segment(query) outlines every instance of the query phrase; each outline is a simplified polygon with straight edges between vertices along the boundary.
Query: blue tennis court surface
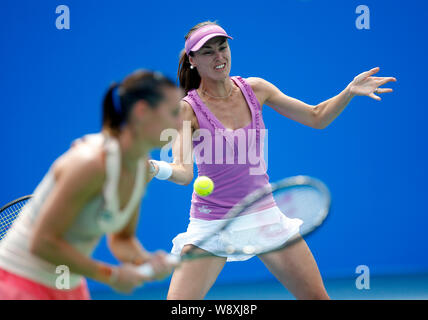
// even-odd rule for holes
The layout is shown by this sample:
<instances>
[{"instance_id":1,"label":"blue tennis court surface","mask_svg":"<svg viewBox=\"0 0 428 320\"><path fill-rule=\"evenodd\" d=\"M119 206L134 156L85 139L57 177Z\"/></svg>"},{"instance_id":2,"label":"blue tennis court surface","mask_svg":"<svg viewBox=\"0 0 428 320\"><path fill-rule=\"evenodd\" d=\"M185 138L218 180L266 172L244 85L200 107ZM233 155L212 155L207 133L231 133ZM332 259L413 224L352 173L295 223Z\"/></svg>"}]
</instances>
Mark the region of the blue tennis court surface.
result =
<instances>
[{"instance_id":1,"label":"blue tennis court surface","mask_svg":"<svg viewBox=\"0 0 428 320\"><path fill-rule=\"evenodd\" d=\"M424 300L428 299L428 274L420 275L390 276L375 277L371 277L370 282L370 289L356 289L355 278L331 279L325 279L324 281L327 291L332 299L339 300ZM248 284L235 284L215 285L205 298L209 300L291 300L295 298L276 281L270 281L268 282L260 282ZM92 292L92 298L98 300L122 299L137 300L162 300L166 298L168 287L152 287L148 286L137 291L132 295L119 295L112 292Z\"/></svg>"}]
</instances>

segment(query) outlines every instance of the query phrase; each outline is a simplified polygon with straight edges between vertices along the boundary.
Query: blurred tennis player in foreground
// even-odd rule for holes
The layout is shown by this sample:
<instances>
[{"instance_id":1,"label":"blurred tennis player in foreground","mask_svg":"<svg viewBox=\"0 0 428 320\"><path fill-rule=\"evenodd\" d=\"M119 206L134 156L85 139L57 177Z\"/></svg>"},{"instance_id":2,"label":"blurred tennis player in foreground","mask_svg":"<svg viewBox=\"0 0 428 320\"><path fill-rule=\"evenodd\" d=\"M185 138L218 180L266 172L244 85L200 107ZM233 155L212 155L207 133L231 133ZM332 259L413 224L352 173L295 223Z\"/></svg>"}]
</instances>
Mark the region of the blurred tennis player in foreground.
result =
<instances>
[{"instance_id":1,"label":"blurred tennis player in foreground","mask_svg":"<svg viewBox=\"0 0 428 320\"><path fill-rule=\"evenodd\" d=\"M195 154L199 176L205 175L211 178L215 185L214 193L206 197L198 196L194 191L190 210L191 218L186 232L180 234L174 239L172 253L182 254L194 246L203 235L217 228L223 216L238 202L251 192L270 183L265 170L251 175L251 170L256 168L248 161L249 154L245 155L246 164L237 163L238 156L233 164L225 162L224 156L229 150L232 154L240 149L233 137L239 132L247 136L248 150L264 151L262 132L265 127L262 116L262 107L265 103L282 115L312 128L322 129L328 126L343 110L354 96L368 96L376 100L381 100L375 93L385 93L393 90L378 87L390 81L396 81L391 77L372 77L380 70L376 68L359 75L338 95L315 106L310 105L298 100L287 96L272 84L260 78L253 78L230 77L231 63L231 52L227 41L230 36L217 24L210 22L203 22L193 27L186 36L185 47L181 55L178 74L181 86L187 95L181 103L182 118L191 124L192 133L199 129L205 129L203 135L204 143L207 138L214 147L222 138L218 139L223 134L228 143L225 143L226 153L221 146L221 155L207 160L206 154L202 155L199 148ZM292 245L275 252L263 254L259 257L267 267L297 299L329 299L315 260L305 241L302 239ZM236 257L232 254L184 262L173 274L167 299L202 299L214 283L226 261L248 260L252 255ZM195 139L191 140L192 135L181 133L173 147L174 161L171 165L161 161L157 166L160 170L166 171L168 167L173 168L169 180L179 184L189 184L193 178L193 161L189 161L192 147L196 150L200 142ZM256 213L258 223L248 227L249 232L253 232L255 227L262 228L267 227L264 221L274 221L278 236L271 241L285 243L294 236L299 234L300 221L283 216L273 201L267 209ZM227 244L220 236L199 249L209 252L228 252L224 248ZM263 157L256 166L267 168ZM258 132L255 138L251 138L250 130ZM244 241L235 235L234 242ZM233 136L227 140L227 131ZM219 148L213 147L214 152L218 152Z\"/></svg>"},{"instance_id":2,"label":"blurred tennis player in foreground","mask_svg":"<svg viewBox=\"0 0 428 320\"><path fill-rule=\"evenodd\" d=\"M177 128L179 124L179 103L183 92L172 82L158 72L137 71L126 77L122 83L111 86L104 99L102 132L84 137L64 154L56 160L35 191L34 196L23 210L11 229L0 244L0 299L90 299L84 276L108 285L120 292L130 292L145 281L163 278L172 271L172 266L167 263L163 252L149 254L134 236L140 209L140 202L147 183L152 178L148 168L148 152L155 147L160 147L160 133L166 128ZM90 258L91 254L104 234L108 234L108 245L114 256L124 264L118 266L112 266ZM70 271L70 290L56 288L56 266L66 265ZM151 279L137 273L137 266L147 262L151 263L156 273Z\"/></svg>"}]
</instances>

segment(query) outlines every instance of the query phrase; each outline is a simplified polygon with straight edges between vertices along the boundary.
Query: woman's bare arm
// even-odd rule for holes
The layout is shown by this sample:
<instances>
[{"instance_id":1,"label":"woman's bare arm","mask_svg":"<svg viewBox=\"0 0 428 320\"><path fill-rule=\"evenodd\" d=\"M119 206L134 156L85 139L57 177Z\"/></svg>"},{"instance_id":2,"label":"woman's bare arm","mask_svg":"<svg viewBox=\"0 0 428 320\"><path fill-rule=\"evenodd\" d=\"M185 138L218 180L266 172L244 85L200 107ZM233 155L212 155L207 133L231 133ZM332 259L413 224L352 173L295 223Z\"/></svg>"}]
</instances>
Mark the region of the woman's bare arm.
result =
<instances>
[{"instance_id":1,"label":"woman's bare arm","mask_svg":"<svg viewBox=\"0 0 428 320\"><path fill-rule=\"evenodd\" d=\"M379 71L378 67L357 75L352 82L342 91L337 95L316 105L311 105L297 99L288 96L281 92L277 87L265 80L260 78L249 78L248 80L256 94L261 104L265 104L271 107L279 113L289 118L312 128L322 129L328 126L345 108L354 96L368 96L380 102L380 98L374 93L387 93L393 90L389 88L380 88L378 87L391 81L397 81L392 77L373 77L373 75Z\"/></svg>"},{"instance_id":2,"label":"woman's bare arm","mask_svg":"<svg viewBox=\"0 0 428 320\"><path fill-rule=\"evenodd\" d=\"M65 166L60 170L55 170L56 180L55 185L40 210L39 217L36 221L31 240L31 245L30 249L32 253L55 265L65 265L69 267L71 272L79 274L106 283L110 280L98 271L103 264L84 255L77 250L64 239L65 234L72 224L87 202L97 194L101 192L105 177L105 171L101 153L99 154L92 153L88 154L73 152L72 155L68 155Z\"/></svg>"},{"instance_id":3,"label":"woman's bare arm","mask_svg":"<svg viewBox=\"0 0 428 320\"><path fill-rule=\"evenodd\" d=\"M173 163L170 164L172 168L172 174L168 180L181 185L188 185L193 179L193 159L192 154L193 150L192 141L192 136L197 122L196 117L192 108L187 102L181 100L180 105L181 118L183 119L183 126L178 130L178 134L173 143L172 149L173 159ZM152 175L156 175L158 171L157 165L153 163L154 169Z\"/></svg>"}]
</instances>

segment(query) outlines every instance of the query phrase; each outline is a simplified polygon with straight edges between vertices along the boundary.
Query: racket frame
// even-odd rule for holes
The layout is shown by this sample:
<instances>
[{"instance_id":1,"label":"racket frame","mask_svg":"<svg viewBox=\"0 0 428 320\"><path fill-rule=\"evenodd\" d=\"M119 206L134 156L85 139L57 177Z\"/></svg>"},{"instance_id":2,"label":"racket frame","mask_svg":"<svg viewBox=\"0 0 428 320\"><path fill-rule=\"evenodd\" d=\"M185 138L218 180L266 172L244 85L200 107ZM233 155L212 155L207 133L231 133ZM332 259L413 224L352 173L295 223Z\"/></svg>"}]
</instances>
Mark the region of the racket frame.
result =
<instances>
[{"instance_id":1,"label":"racket frame","mask_svg":"<svg viewBox=\"0 0 428 320\"><path fill-rule=\"evenodd\" d=\"M7 209L19 203L20 202L26 201L32 198L32 195L27 195L16 199L8 203L0 208L0 220L3 220L3 217L5 217L4 213L8 210ZM10 228L17 218L22 209L25 205L18 209L20 210L15 214L12 222L10 223L5 232L0 239L0 242L2 238L3 239L7 232Z\"/></svg>"},{"instance_id":2,"label":"racket frame","mask_svg":"<svg viewBox=\"0 0 428 320\"><path fill-rule=\"evenodd\" d=\"M253 204L265 196L278 190L290 187L309 186L313 187L320 191L326 201L323 212L320 215L321 219L310 228L306 230L303 234L298 233L290 238L282 245L259 254L264 254L281 250L290 245L298 241L303 237L313 232L324 222L327 217L331 207L331 195L329 190L325 184L320 180L311 176L299 175L298 176L288 177L273 183L268 184L261 188L256 190L248 195L231 209L222 220L225 219L225 222L199 242L192 244L193 248L179 257L171 254L167 256L167 261L172 264L178 265L180 262L210 257L224 257L207 251L199 247L217 233L225 229L233 220L237 216ZM150 264L146 263L139 267L139 272L143 275L149 277L154 276L154 271ZM246 254L244 251L242 254ZM256 255L259 253L253 253Z\"/></svg>"},{"instance_id":3,"label":"racket frame","mask_svg":"<svg viewBox=\"0 0 428 320\"><path fill-rule=\"evenodd\" d=\"M256 190L248 195L231 209L222 220L227 219L224 223L200 241L192 245L195 246L180 257L180 261L187 260L192 260L205 257L219 256L214 253L205 252L192 254L191 251L195 251L202 248L198 247L205 243L215 234L225 230L229 224L233 223L233 218L235 218L253 204L264 197L279 190L291 187L308 186L316 188L324 197L326 201L323 213L319 216L323 217L319 222L308 229L305 233L296 235L285 242L283 245L262 253L274 252L282 249L301 239L301 237L308 235L314 231L324 222L327 217L331 207L331 195L329 190L325 184L320 180L311 176L299 175L298 176L288 177L273 183L268 184L261 188ZM246 254L244 251L242 254Z\"/></svg>"}]
</instances>

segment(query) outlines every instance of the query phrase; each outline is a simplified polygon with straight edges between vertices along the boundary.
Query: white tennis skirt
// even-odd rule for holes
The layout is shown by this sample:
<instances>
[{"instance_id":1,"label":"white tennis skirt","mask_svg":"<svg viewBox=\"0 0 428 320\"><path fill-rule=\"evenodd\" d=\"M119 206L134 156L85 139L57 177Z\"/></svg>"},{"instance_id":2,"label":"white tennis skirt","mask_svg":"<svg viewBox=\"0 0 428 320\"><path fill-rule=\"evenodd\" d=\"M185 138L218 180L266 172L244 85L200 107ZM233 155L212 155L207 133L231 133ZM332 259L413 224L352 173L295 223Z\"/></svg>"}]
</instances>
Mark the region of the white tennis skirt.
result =
<instances>
[{"instance_id":1,"label":"white tennis skirt","mask_svg":"<svg viewBox=\"0 0 428 320\"><path fill-rule=\"evenodd\" d=\"M234 218L236 220L227 229L227 231L215 234L200 246L198 242L205 238L209 234L215 232L225 221L224 219L214 220L204 220L191 217L188 227L186 232L178 234L172 241L173 243L171 254L179 256L184 246L191 244L196 245L202 249L222 257L226 257L228 261L244 261L253 257L253 254L228 254L226 249L231 245L241 248L247 245L255 246L263 251L267 251L271 248L278 247L286 243L289 239L298 234L303 221L296 218L293 219L286 217L277 206L254 213ZM263 238L257 235L263 230Z\"/></svg>"}]
</instances>

